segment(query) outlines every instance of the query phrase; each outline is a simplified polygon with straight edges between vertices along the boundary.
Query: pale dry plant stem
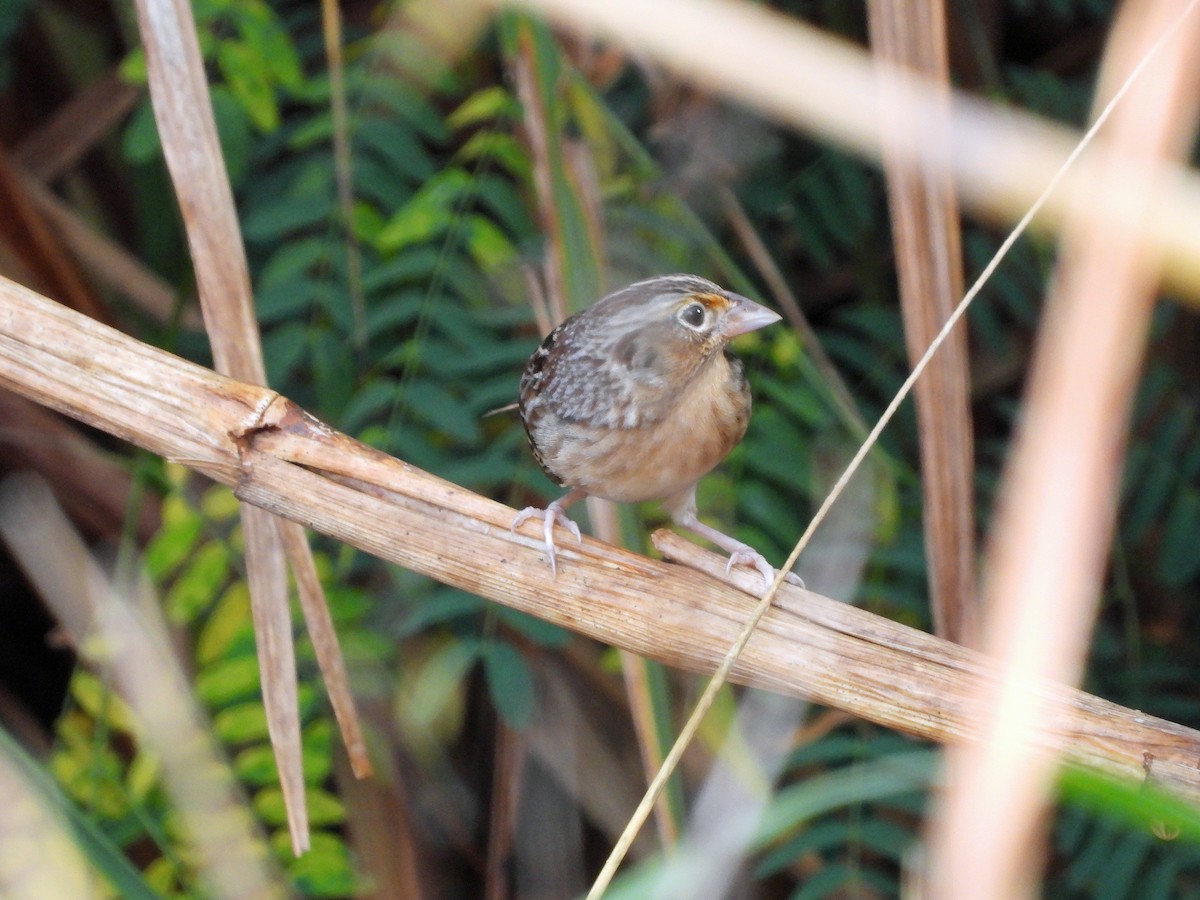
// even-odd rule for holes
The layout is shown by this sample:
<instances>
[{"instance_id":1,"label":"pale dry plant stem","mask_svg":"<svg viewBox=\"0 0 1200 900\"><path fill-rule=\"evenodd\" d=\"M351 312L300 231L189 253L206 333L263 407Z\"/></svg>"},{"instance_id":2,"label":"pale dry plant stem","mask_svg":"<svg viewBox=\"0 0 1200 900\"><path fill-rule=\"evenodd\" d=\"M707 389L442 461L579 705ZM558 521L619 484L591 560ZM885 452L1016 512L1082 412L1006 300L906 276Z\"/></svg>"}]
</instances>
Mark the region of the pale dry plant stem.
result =
<instances>
[{"instance_id":1,"label":"pale dry plant stem","mask_svg":"<svg viewBox=\"0 0 1200 900\"><path fill-rule=\"evenodd\" d=\"M1062 180L1163 45L1174 33L1199 0L1192 0L1187 9L1153 45L1098 115L1041 193L1005 239L952 313L888 405L822 503L774 579L756 606L709 682L663 763L587 895L589 900L598 900L607 888L667 782L763 616L770 607L780 586L813 536L862 464L932 358L1016 242L1025 232Z\"/></svg>"},{"instance_id":2,"label":"pale dry plant stem","mask_svg":"<svg viewBox=\"0 0 1200 900\"><path fill-rule=\"evenodd\" d=\"M1082 676L1112 539L1128 425L1156 296L1160 265L1142 230L1157 194L1173 189L1168 169L1185 151L1195 127L1200 23L1193 14L1198 1L1159 0L1124 6L1115 24L1102 64L1098 95L1120 80L1127 87L1151 55L1163 48L1159 63L1121 110L1097 155L1097 171L1127 170L1133 203L1119 207L1120 215L1103 215L1105 203L1087 194L1075 195L1062 232L1058 266L1047 301L1018 430L1006 470L987 557L985 651L999 661L999 679L979 686L971 705L980 730L977 740L952 746L947 753L948 790L929 824L930 872L925 894L932 900L960 897L966 883L977 900L1005 900L1037 896L1047 803L1058 760L1036 744L1053 719L1038 684L1078 682ZM977 837L982 815L986 817L986 841Z\"/></svg>"},{"instance_id":3,"label":"pale dry plant stem","mask_svg":"<svg viewBox=\"0 0 1200 900\"><path fill-rule=\"evenodd\" d=\"M353 222L354 189L347 91L345 81L345 62L342 43L343 35L341 10L336 0L322 0L322 30L330 84L330 110L332 118L332 135L336 189L342 222L342 238L346 256L346 282L353 318L353 339L356 350L360 353L365 351L367 340L365 301L362 286L362 262Z\"/></svg>"}]
</instances>

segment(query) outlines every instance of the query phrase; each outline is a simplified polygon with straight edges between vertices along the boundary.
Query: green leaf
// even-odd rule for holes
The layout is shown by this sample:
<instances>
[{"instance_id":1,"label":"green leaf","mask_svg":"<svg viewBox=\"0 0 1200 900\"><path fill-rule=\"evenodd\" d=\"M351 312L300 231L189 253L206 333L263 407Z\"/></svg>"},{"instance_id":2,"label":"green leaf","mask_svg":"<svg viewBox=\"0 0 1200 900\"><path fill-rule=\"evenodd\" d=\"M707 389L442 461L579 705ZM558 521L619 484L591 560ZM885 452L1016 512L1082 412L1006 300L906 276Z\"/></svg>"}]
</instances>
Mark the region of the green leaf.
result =
<instances>
[{"instance_id":1,"label":"green leaf","mask_svg":"<svg viewBox=\"0 0 1200 900\"><path fill-rule=\"evenodd\" d=\"M476 192L482 204L512 236L522 236L534 234L537 228L531 218L529 208L510 181L494 175L483 174L476 181Z\"/></svg>"},{"instance_id":2,"label":"green leaf","mask_svg":"<svg viewBox=\"0 0 1200 900\"><path fill-rule=\"evenodd\" d=\"M213 541L201 546L194 555L191 561L169 590L164 601L167 614L174 622L191 622L211 605L228 578L231 564L229 549L222 543Z\"/></svg>"},{"instance_id":3,"label":"green leaf","mask_svg":"<svg viewBox=\"0 0 1200 900\"><path fill-rule=\"evenodd\" d=\"M234 769L239 780L248 785L259 787L278 785L278 773L273 750L268 743L247 748L236 755L234 762ZM310 748L306 742L302 755L302 769L306 784L313 785L321 784L329 777L332 767L332 754L328 745L319 751Z\"/></svg>"},{"instance_id":4,"label":"green leaf","mask_svg":"<svg viewBox=\"0 0 1200 900\"><path fill-rule=\"evenodd\" d=\"M311 836L311 849L297 859L291 852L290 835L284 830L280 830L277 851L286 864L295 889L305 898L339 898L362 895L368 888L355 873L348 848L339 837L325 832L314 832Z\"/></svg>"},{"instance_id":5,"label":"green leaf","mask_svg":"<svg viewBox=\"0 0 1200 900\"><path fill-rule=\"evenodd\" d=\"M258 662L254 654L223 660L207 667L196 676L196 692L200 699L211 708L223 708L234 702L258 696L260 688L260 680Z\"/></svg>"},{"instance_id":6,"label":"green leaf","mask_svg":"<svg viewBox=\"0 0 1200 900\"><path fill-rule=\"evenodd\" d=\"M122 60L118 69L120 77L125 81L136 85L143 86L147 84L148 80L147 64L144 49L140 47L134 47Z\"/></svg>"},{"instance_id":7,"label":"green leaf","mask_svg":"<svg viewBox=\"0 0 1200 900\"><path fill-rule=\"evenodd\" d=\"M302 238L274 248L265 264L260 267L257 277L257 286L260 290L282 284L291 284L303 276L319 277L329 271L331 255L333 248L327 236L322 234Z\"/></svg>"},{"instance_id":8,"label":"green leaf","mask_svg":"<svg viewBox=\"0 0 1200 900\"><path fill-rule=\"evenodd\" d=\"M134 164L145 164L161 158L161 146L151 103L148 98L137 106L124 129L122 141L122 152L126 160Z\"/></svg>"},{"instance_id":9,"label":"green leaf","mask_svg":"<svg viewBox=\"0 0 1200 900\"><path fill-rule=\"evenodd\" d=\"M288 382L307 360L308 346L308 327L298 322L289 322L271 330L264 338L264 354L270 384L279 386Z\"/></svg>"},{"instance_id":10,"label":"green leaf","mask_svg":"<svg viewBox=\"0 0 1200 900\"><path fill-rule=\"evenodd\" d=\"M302 86L304 78L299 57L291 38L274 12L264 3L241 5L242 14L238 18L238 32L258 64L273 82L289 88L298 88Z\"/></svg>"},{"instance_id":11,"label":"green leaf","mask_svg":"<svg viewBox=\"0 0 1200 900\"><path fill-rule=\"evenodd\" d=\"M203 533L204 525L202 518L181 499L173 494L164 501L164 527L152 540L143 554L143 562L150 577L157 582L163 582L175 572L193 552ZM166 522L165 510L168 506L185 513L187 518L180 517L174 522Z\"/></svg>"},{"instance_id":12,"label":"green leaf","mask_svg":"<svg viewBox=\"0 0 1200 900\"><path fill-rule=\"evenodd\" d=\"M791 895L790 900L817 900L821 898L845 896L891 896L895 889L890 879L857 864L835 863L826 866L804 881L803 886Z\"/></svg>"},{"instance_id":13,"label":"green leaf","mask_svg":"<svg viewBox=\"0 0 1200 900\"><path fill-rule=\"evenodd\" d=\"M477 446L483 438L479 420L467 404L455 397L439 383L424 379L416 379L404 389L401 399L404 405L429 425L468 446Z\"/></svg>"},{"instance_id":14,"label":"green leaf","mask_svg":"<svg viewBox=\"0 0 1200 900\"><path fill-rule=\"evenodd\" d=\"M259 206L252 212L246 215L242 222L243 237L248 241L263 243L280 243L288 236L303 229L326 223L333 213L333 195L329 193L306 192L293 195L284 195Z\"/></svg>"},{"instance_id":15,"label":"green leaf","mask_svg":"<svg viewBox=\"0 0 1200 900\"><path fill-rule=\"evenodd\" d=\"M245 581L235 581L217 602L196 639L196 660L202 667L237 650L253 649L254 644L254 631L250 611L250 592Z\"/></svg>"},{"instance_id":16,"label":"green leaf","mask_svg":"<svg viewBox=\"0 0 1200 900\"><path fill-rule=\"evenodd\" d=\"M461 164L475 163L480 161L496 163L520 183L528 183L532 176L533 164L524 146L511 134L489 131L482 131L471 136L455 155L455 161Z\"/></svg>"},{"instance_id":17,"label":"green leaf","mask_svg":"<svg viewBox=\"0 0 1200 900\"><path fill-rule=\"evenodd\" d=\"M331 583L325 586L326 601L332 620L338 625L357 623L368 612L376 606L376 599L366 591L354 587L336 583Z\"/></svg>"},{"instance_id":18,"label":"green leaf","mask_svg":"<svg viewBox=\"0 0 1200 900\"><path fill-rule=\"evenodd\" d=\"M573 638L573 634L569 630L508 607L496 605L493 610L497 618L513 629L542 647L553 649L561 649L567 646Z\"/></svg>"},{"instance_id":19,"label":"green leaf","mask_svg":"<svg viewBox=\"0 0 1200 900\"><path fill-rule=\"evenodd\" d=\"M383 171L388 172L393 179L400 179L414 185L425 184L436 176L439 166L407 124L396 120L374 117L355 122L354 133L356 152L369 154L383 165Z\"/></svg>"},{"instance_id":20,"label":"green leaf","mask_svg":"<svg viewBox=\"0 0 1200 900\"><path fill-rule=\"evenodd\" d=\"M417 605L405 616L396 633L398 638L404 638L421 632L433 625L449 622L463 617L476 615L486 608L487 603L477 596L451 588L443 588Z\"/></svg>"},{"instance_id":21,"label":"green leaf","mask_svg":"<svg viewBox=\"0 0 1200 900\"><path fill-rule=\"evenodd\" d=\"M345 406L338 420L341 428L349 434L356 434L372 422L386 421L398 401L400 391L397 382L391 378L381 377L368 382L363 388L356 392L352 400Z\"/></svg>"},{"instance_id":22,"label":"green leaf","mask_svg":"<svg viewBox=\"0 0 1200 900\"><path fill-rule=\"evenodd\" d=\"M483 216L473 215L465 220L464 227L468 248L477 266L484 271L495 271L513 263L517 256L516 248L496 225Z\"/></svg>"},{"instance_id":23,"label":"green leaf","mask_svg":"<svg viewBox=\"0 0 1200 900\"><path fill-rule=\"evenodd\" d=\"M151 791L159 786L159 780L161 768L159 758L150 752L140 749L136 753L128 768L126 778L126 785L133 800L137 803L145 804Z\"/></svg>"},{"instance_id":24,"label":"green leaf","mask_svg":"<svg viewBox=\"0 0 1200 900\"><path fill-rule=\"evenodd\" d=\"M228 745L237 745L253 743L268 740L267 720L262 702L256 700L250 702L242 703L222 710L214 717L213 724L214 731L222 742Z\"/></svg>"},{"instance_id":25,"label":"green leaf","mask_svg":"<svg viewBox=\"0 0 1200 900\"><path fill-rule=\"evenodd\" d=\"M481 649L479 642L474 640L450 640L421 664L411 685L397 700L397 716L418 732L430 730L461 704L461 693L464 679L478 659Z\"/></svg>"},{"instance_id":26,"label":"green leaf","mask_svg":"<svg viewBox=\"0 0 1200 900\"><path fill-rule=\"evenodd\" d=\"M1193 578L1200 569L1200 495L1196 491L1184 489L1175 498L1164 526L1163 541L1159 559L1161 577L1168 586L1179 587Z\"/></svg>"},{"instance_id":27,"label":"green leaf","mask_svg":"<svg viewBox=\"0 0 1200 900\"><path fill-rule=\"evenodd\" d=\"M388 634L358 629L347 631L340 638L341 647L348 664L363 662L383 663L393 658L396 649L394 641Z\"/></svg>"},{"instance_id":28,"label":"green leaf","mask_svg":"<svg viewBox=\"0 0 1200 900\"><path fill-rule=\"evenodd\" d=\"M526 728L534 713L534 691L532 678L524 660L513 645L500 641L490 641L483 646L483 663L490 695L497 711L509 726L518 729Z\"/></svg>"},{"instance_id":29,"label":"green leaf","mask_svg":"<svg viewBox=\"0 0 1200 900\"><path fill-rule=\"evenodd\" d=\"M231 184L236 187L240 185L249 168L252 143L250 124L243 108L228 91L217 84L211 90L211 100L223 158Z\"/></svg>"},{"instance_id":30,"label":"green leaf","mask_svg":"<svg viewBox=\"0 0 1200 900\"><path fill-rule=\"evenodd\" d=\"M501 85L491 85L473 93L446 117L446 124L451 128L456 130L493 121L498 119L506 122L518 120L521 112L519 104L509 91Z\"/></svg>"},{"instance_id":31,"label":"green leaf","mask_svg":"<svg viewBox=\"0 0 1200 900\"><path fill-rule=\"evenodd\" d=\"M892 755L848 767L844 769L810 778L801 783L781 790L774 798L764 813L755 842L759 846L772 842L822 814L851 804L882 800L923 790L933 784L936 778L940 757L936 751L922 750Z\"/></svg>"},{"instance_id":32,"label":"green leaf","mask_svg":"<svg viewBox=\"0 0 1200 900\"><path fill-rule=\"evenodd\" d=\"M262 132L266 133L277 129L280 120L279 110L274 91L258 56L247 43L230 39L220 40L217 46L217 59L218 65L232 95L246 112L251 122Z\"/></svg>"},{"instance_id":33,"label":"green leaf","mask_svg":"<svg viewBox=\"0 0 1200 900\"><path fill-rule=\"evenodd\" d=\"M229 522L236 521L240 514L240 503L232 491L223 485L216 485L203 492L200 503L200 510L203 516L212 523Z\"/></svg>"},{"instance_id":34,"label":"green leaf","mask_svg":"<svg viewBox=\"0 0 1200 900\"><path fill-rule=\"evenodd\" d=\"M313 336L311 358L318 406L322 413L330 418L336 418L339 411L346 408L352 398L355 385L352 374L357 370L352 348L344 338L330 331L320 331Z\"/></svg>"},{"instance_id":35,"label":"green leaf","mask_svg":"<svg viewBox=\"0 0 1200 900\"><path fill-rule=\"evenodd\" d=\"M452 224L458 213L462 199L471 191L471 179L460 169L453 168L441 171L426 181L409 202L394 213L377 237L376 248L380 253L391 254L420 243L424 243L441 234Z\"/></svg>"},{"instance_id":36,"label":"green leaf","mask_svg":"<svg viewBox=\"0 0 1200 900\"><path fill-rule=\"evenodd\" d=\"M310 824L316 827L340 824L345 820L345 809L340 800L328 792L316 787L309 787L306 793L307 805ZM253 806L261 820L271 825L285 825L287 821L286 809L281 789L277 787L265 787L254 796Z\"/></svg>"}]
</instances>

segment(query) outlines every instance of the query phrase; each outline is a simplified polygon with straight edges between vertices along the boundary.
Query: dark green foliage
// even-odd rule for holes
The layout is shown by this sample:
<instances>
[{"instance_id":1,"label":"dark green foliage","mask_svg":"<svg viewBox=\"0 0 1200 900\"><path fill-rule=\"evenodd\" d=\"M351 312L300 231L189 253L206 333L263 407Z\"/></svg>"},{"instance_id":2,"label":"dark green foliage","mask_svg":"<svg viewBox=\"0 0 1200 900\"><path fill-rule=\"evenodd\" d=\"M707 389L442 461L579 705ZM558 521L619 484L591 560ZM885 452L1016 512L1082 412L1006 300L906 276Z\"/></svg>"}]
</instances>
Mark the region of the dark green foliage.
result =
<instances>
[{"instance_id":1,"label":"dark green foliage","mask_svg":"<svg viewBox=\"0 0 1200 900\"><path fill-rule=\"evenodd\" d=\"M31 4L30 0L8 0L0 4L0 90L7 88L11 73L11 56L8 50L8 45L18 31Z\"/></svg>"}]
</instances>

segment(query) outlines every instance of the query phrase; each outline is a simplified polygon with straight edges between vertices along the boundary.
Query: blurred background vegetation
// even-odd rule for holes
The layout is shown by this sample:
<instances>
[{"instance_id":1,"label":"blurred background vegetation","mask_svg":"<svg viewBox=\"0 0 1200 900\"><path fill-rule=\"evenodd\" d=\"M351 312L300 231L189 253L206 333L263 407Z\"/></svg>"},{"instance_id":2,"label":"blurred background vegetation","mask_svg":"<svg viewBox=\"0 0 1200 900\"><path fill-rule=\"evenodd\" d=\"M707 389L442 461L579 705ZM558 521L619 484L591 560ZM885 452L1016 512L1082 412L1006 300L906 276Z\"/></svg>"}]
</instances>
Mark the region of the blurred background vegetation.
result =
<instances>
[{"instance_id":1,"label":"blurred background vegetation","mask_svg":"<svg viewBox=\"0 0 1200 900\"><path fill-rule=\"evenodd\" d=\"M558 260L562 295L571 310L637 277L691 270L778 306L760 262L765 249L797 300L824 354L781 325L740 342L757 402L747 439L701 488L700 509L779 562L855 445L907 373L883 179L875 168L718 100L611 46L579 42L516 13L503 14L466 51L447 59L389 3L343 2L346 115L337 117L318 4L291 0L195 0L215 111L249 256L271 385L340 429L434 473L519 508L557 494L533 461L516 417L483 415L513 400L522 364L539 339L532 285L548 255ZM314 897L565 897L584 890L645 783L616 655L556 628L314 538L379 776L353 784L311 654L301 639L301 693L313 852L293 859L263 715L234 503L229 493L107 439L5 402L0 459L5 469L40 468L79 527L102 553L139 548L173 630L180 659L279 869L280 891ZM156 134L130 5L63 0L0 1L0 272L157 345L208 364L187 251ZM832 710L789 706L773 757L730 733L736 692L730 691L673 790L673 827L701 840L686 818L717 756L738 781L761 788L747 853L722 872L734 897L895 897L934 774L934 749ZM5 609L0 636L0 750L23 765L42 800L65 814L105 896L200 896L201 874L134 719L84 648L67 647L14 565L0 557ZM1200 728L1200 603L1200 333L1194 313L1162 302L1133 423L1119 522L1087 689L1127 706ZM1077 126L1083 122L1113 5L1109 0L996 0L950 4L952 69L958 86ZM914 416L909 408L888 431L824 566L814 561L809 585L915 627L929 627ZM969 315L979 530L985 531L1055 250L1050 240L1025 238L993 277ZM1057 809L1045 893L1054 897L1200 897L1200 849L1188 841L1163 842L1078 789ZM862 6L778 1L773 7L858 43L866 39ZM651 666L647 694L664 734L676 729L697 683ZM618 896L654 896L656 836L645 834ZM964 221L965 270L971 279L1004 237L1000 228ZM99 468L49 465L50 446L85 440ZM625 539L639 549L660 511L623 510ZM99 241L90 257L64 235L63 206ZM529 138L529 115L539 115L550 139L541 151ZM543 227L539 203L553 207L555 228Z\"/></svg>"}]
</instances>

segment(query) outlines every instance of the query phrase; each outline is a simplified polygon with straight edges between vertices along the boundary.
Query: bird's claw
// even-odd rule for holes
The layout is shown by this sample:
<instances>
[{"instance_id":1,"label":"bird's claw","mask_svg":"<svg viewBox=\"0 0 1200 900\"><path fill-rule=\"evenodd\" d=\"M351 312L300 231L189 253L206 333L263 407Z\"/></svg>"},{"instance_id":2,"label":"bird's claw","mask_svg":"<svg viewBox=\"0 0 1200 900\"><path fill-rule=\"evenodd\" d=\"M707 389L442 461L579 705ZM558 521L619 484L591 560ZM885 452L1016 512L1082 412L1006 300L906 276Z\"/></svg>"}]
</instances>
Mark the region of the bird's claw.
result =
<instances>
[{"instance_id":1,"label":"bird's claw","mask_svg":"<svg viewBox=\"0 0 1200 900\"><path fill-rule=\"evenodd\" d=\"M747 547L742 549L737 549L730 553L726 568L726 574L730 573L733 565L747 565L757 570L764 579L764 588L769 588L777 576L777 572L761 554L751 548ZM803 580L793 572L789 571L785 576L785 582L802 588L806 587Z\"/></svg>"},{"instance_id":2,"label":"bird's claw","mask_svg":"<svg viewBox=\"0 0 1200 900\"><path fill-rule=\"evenodd\" d=\"M563 510L552 503L547 508L527 507L516 514L509 531L515 533L518 527L530 518L541 517L543 521L543 535L545 548L552 572L552 577L557 578L556 547L553 535L554 525L556 521L562 524L574 537L577 543L582 541L581 533L577 524L567 516Z\"/></svg>"}]
</instances>

